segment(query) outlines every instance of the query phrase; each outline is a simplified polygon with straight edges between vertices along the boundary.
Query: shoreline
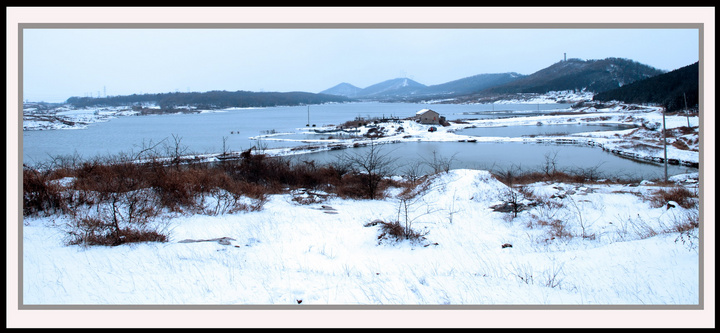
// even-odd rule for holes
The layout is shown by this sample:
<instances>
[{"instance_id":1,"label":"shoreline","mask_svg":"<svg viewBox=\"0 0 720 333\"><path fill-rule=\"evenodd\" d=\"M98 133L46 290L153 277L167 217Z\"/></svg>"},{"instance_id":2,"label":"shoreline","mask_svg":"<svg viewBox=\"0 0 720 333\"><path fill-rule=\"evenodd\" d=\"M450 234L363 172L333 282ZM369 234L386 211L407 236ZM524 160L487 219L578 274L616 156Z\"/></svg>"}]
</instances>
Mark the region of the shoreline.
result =
<instances>
[{"instance_id":1,"label":"shoreline","mask_svg":"<svg viewBox=\"0 0 720 333\"><path fill-rule=\"evenodd\" d=\"M649 111L628 113L614 112L589 112L585 110L554 116L540 116L477 120L461 119L450 121L451 125L439 128L437 133L428 133L425 129L432 125L422 125L411 134L403 133L375 138L377 143L428 142L457 142L480 143L516 142L531 143L573 144L596 147L621 157L645 162L664 163L666 158L660 153L641 152L637 147L646 145L652 131L644 128L651 121L638 115L645 113L657 113L657 108ZM592 131L568 135L505 137L483 137L458 134L454 132L465 129L481 127L538 126L538 122L543 122L543 125L624 125L633 127L628 129L615 131ZM373 139L367 138L361 139L327 140L287 139L277 138L278 135L260 135L252 138L266 140L309 143L308 145L289 148L274 148L263 150L273 156L284 156L325 151L336 149L345 149L369 144ZM682 150L668 145L668 164L699 168L699 151ZM637 139L626 137L638 131L643 131ZM361 135L368 133L369 128L364 126L360 130ZM401 124L408 128L409 120L404 120ZM663 150L662 146L653 146L649 148ZM679 123L678 119L674 119L673 123ZM376 127L383 127L383 122ZM621 121L628 118L632 121ZM698 123L694 118L692 123ZM677 118L683 116L671 116Z\"/></svg>"},{"instance_id":2,"label":"shoreline","mask_svg":"<svg viewBox=\"0 0 720 333\"><path fill-rule=\"evenodd\" d=\"M373 140L378 143L431 142L499 143L504 142L567 144L596 147L618 156L642 162L665 163L663 146L658 144L658 119L662 119L661 108L620 103L616 103L605 109L597 109L591 106L544 115L523 116L486 119L461 118L450 120L448 126L419 124L409 118L361 126L354 129L349 138L287 139L282 135L331 135L346 130L339 126L330 126L315 128L297 128L294 133L272 133L249 137L250 140L263 141L303 143L299 146L275 148L253 146L250 150L259 150L270 156L288 156L351 148L367 145ZM593 131L563 135L540 135L505 137L484 137L459 134L455 132L470 128L533 126L551 126L556 125L595 125L628 126L632 128L615 131ZM132 114L120 109L110 110L105 109L83 112L64 111L52 116L68 121L73 121L79 126L37 126L34 130L79 129L94 121L104 122L119 116L128 116ZM699 168L699 150L682 150L668 144L667 158L668 164ZM180 157L189 162L209 162L239 158L241 152L231 151L226 153L192 154ZM694 141L699 141L699 116L689 117L675 115L667 116L670 130L680 127L686 122L693 128L698 127L698 133L694 134ZM435 126L438 131L428 132L429 126ZM692 133L687 141L693 140ZM28 130L24 123L24 130Z\"/></svg>"}]
</instances>

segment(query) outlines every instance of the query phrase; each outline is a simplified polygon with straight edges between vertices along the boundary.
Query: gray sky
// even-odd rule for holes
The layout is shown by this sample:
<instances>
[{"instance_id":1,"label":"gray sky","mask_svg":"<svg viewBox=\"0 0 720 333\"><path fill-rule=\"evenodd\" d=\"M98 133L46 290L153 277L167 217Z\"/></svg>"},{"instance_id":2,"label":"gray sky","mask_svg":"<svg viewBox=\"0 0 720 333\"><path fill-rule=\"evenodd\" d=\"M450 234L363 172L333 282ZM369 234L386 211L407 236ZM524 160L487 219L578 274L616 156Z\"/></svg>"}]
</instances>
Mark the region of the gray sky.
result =
<instances>
[{"instance_id":1,"label":"gray sky","mask_svg":"<svg viewBox=\"0 0 720 333\"><path fill-rule=\"evenodd\" d=\"M281 91L304 91L316 93L345 81L361 88L393 78L407 77L426 85L438 84L478 74L512 72L531 74L562 60L564 56L586 60L612 57L627 58L664 70L673 70L699 61L699 36L696 29L422 29L176 29L23 29L23 100L61 102L72 96L94 96L218 90Z\"/></svg>"}]
</instances>

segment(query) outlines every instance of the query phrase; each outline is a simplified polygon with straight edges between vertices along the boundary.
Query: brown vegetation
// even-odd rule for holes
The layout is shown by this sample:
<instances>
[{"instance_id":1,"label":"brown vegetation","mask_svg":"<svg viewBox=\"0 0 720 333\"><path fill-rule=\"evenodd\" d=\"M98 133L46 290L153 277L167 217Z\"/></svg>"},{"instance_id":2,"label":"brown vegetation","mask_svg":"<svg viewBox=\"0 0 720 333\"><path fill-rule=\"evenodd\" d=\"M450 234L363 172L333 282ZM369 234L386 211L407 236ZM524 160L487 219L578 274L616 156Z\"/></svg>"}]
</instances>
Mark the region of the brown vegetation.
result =
<instances>
[{"instance_id":1,"label":"brown vegetation","mask_svg":"<svg viewBox=\"0 0 720 333\"><path fill-rule=\"evenodd\" d=\"M680 206L687 209L697 207L698 204L697 199L697 194L692 192L684 187L680 186L674 186L668 190L664 189L660 189L654 192L652 196L646 198L650 203L652 207L657 208L669 205L673 202L677 203Z\"/></svg>"},{"instance_id":2,"label":"brown vegetation","mask_svg":"<svg viewBox=\"0 0 720 333\"><path fill-rule=\"evenodd\" d=\"M152 158L143 163L120 157L72 163L45 168L23 166L23 216L50 214L66 214L73 218L70 244L109 245L145 241L165 241L166 237L149 223L164 213L187 213L216 214L260 210L270 194L283 193L291 189L303 188L331 193L344 198L367 199L381 199L384 191L393 182L385 177L386 156L374 149L375 156L350 156L347 161L318 166L311 160L294 163L287 159L272 157L262 154L243 154L240 159L208 163L179 163L174 159L168 164ZM62 186L58 181L64 177L66 181Z\"/></svg>"}]
</instances>

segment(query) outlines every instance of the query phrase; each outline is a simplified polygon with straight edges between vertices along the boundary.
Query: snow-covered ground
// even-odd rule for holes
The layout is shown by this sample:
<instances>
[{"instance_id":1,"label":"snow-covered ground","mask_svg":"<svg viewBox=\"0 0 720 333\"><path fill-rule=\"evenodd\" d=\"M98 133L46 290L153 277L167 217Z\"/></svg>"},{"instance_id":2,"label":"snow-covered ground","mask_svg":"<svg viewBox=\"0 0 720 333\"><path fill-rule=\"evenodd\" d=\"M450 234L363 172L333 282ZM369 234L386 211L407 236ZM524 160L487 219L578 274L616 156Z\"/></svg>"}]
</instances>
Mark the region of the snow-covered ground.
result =
<instances>
[{"instance_id":1,"label":"snow-covered ground","mask_svg":"<svg viewBox=\"0 0 720 333\"><path fill-rule=\"evenodd\" d=\"M254 325L276 327L317 326L362 327L392 326L407 327L485 327L541 327L545 326L606 327L624 326L626 322L577 310L612 309L635 305L639 312L622 315L637 317L640 327L676 327L695 326L682 320L691 310L668 316L665 309L714 309L714 298L705 294L708 283L714 283L714 266L706 263L713 252L696 227L688 232L675 232L675 227L699 219L699 206L684 208L674 202L654 205L651 199L663 187L646 181L639 185L535 183L521 189L529 208L514 215L492 209L511 193L521 193L499 182L484 170L458 169L428 177L425 190L412 200L401 200L400 189L390 188L383 200L351 200L331 196L306 205L294 199L297 193L271 195L261 210L217 215L170 215L152 222L169 235L169 242L127 244L113 247L66 245L71 218L67 216L25 217L22 224L21 304L30 308L57 305L92 309L100 305L136 306L141 305L224 305L231 309L324 310L319 318L305 311L286 314L316 320L295 325L280 318L262 323L244 313L229 313L245 321L207 322L214 314L166 314L175 321L162 321L166 313L153 313L161 321L143 321L139 326L176 326L195 317L198 326L245 327ZM645 156L657 156L653 150L628 145L646 140L657 146L656 127L663 117L657 109L629 110L620 106L615 110L591 110L563 115L466 121L428 132L427 126L403 121L404 132L378 140L468 140L453 131L469 126L494 126L583 123L644 123L647 129L587 133L546 139L571 139ZM376 220L401 222L425 236L417 241L393 240L384 235ZM537 318L521 311L503 326L501 310L513 310L513 306L535 306L552 311L541 315L554 321L533 323L522 318ZM689 136L690 150L668 149L668 157L698 163L697 131ZM460 311L422 313L408 322L402 306L430 306ZM698 193L698 173L670 179L694 193ZM683 116L666 117L666 128L686 127L688 119ZM393 309L389 322L373 321L376 309ZM123 323L102 323L117 327L134 326L126 315L118 314ZM713 221L699 220L706 235L714 233ZM493 314L472 312L469 320L462 311L473 309L493 309ZM574 309L555 318L552 305ZM479 140L541 140L537 138L471 138ZM346 314L342 310L363 309L373 305L365 312ZM698 126L698 117L690 118L691 126ZM642 310L661 310L652 315ZM274 151L280 155L290 151Z\"/></svg>"},{"instance_id":2,"label":"snow-covered ground","mask_svg":"<svg viewBox=\"0 0 720 333\"><path fill-rule=\"evenodd\" d=\"M409 212L399 211L402 202L391 189L387 200L355 200L332 198L311 204L299 204L291 194L272 195L261 211L231 214L179 216L159 222L169 235L169 242L134 244L111 247L65 246L72 219L65 216L24 218L23 229L23 303L72 305L135 304L316 305L650 305L699 305L699 249L697 229L687 235L669 230L697 216L698 208L653 207L648 199L658 187L648 184L640 186L539 183L530 185L527 190L534 193L539 204L515 217L510 213L492 210L509 188L481 170L453 170L428 179L427 191L409 202ZM370 222L399 220L426 236L417 242L380 238L380 226ZM551 223L563 223L560 233ZM183 240L217 240L213 241L182 242ZM691 182L687 188L698 191Z\"/></svg>"},{"instance_id":3,"label":"snow-covered ground","mask_svg":"<svg viewBox=\"0 0 720 333\"><path fill-rule=\"evenodd\" d=\"M558 115L522 116L509 118L451 121L449 126L436 126L420 124L412 120L404 120L397 123L382 123L360 127L356 136L362 136L373 130L381 129L383 136L373 139L379 143L426 141L447 142L456 141L495 142L551 142L584 144L607 150L619 155L640 160L663 162L665 157L665 144L661 138L663 119L662 109L657 107L645 107L621 104L617 104L609 108L599 109L592 107L581 108ZM667 115L664 120L666 130L672 134L667 140L667 159L674 163L698 167L700 141L699 116ZM601 131L560 135L523 137L481 137L457 134L458 130L475 127L566 125L581 124L628 125L636 128L614 131ZM301 141L313 145L313 151L343 147L349 147L363 142L363 140L342 138L326 139L319 135L317 140L306 139L285 139L283 133L255 136L255 139L282 141ZM265 152L272 155L284 155L304 153L296 148L272 149ZM431 132L427 130L432 126L438 130ZM331 130L335 128L319 128L314 130ZM676 141L682 141L682 145L673 145ZM298 129L312 134L312 130ZM684 132L676 132L686 128Z\"/></svg>"},{"instance_id":4,"label":"snow-covered ground","mask_svg":"<svg viewBox=\"0 0 720 333\"><path fill-rule=\"evenodd\" d=\"M126 107L113 107L91 108L74 109L66 106L62 106L52 110L44 112L39 112L33 108L28 108L23 111L23 130L44 130L67 129L81 129L86 128L88 124L109 121L115 118L122 116L134 115L139 113Z\"/></svg>"},{"instance_id":5,"label":"snow-covered ground","mask_svg":"<svg viewBox=\"0 0 720 333\"><path fill-rule=\"evenodd\" d=\"M512 99L507 99L495 102L496 104L533 104L556 103L572 103L592 100L594 95L592 92L584 91L577 91L568 90L564 91L553 91L543 94L519 94L523 97Z\"/></svg>"}]
</instances>

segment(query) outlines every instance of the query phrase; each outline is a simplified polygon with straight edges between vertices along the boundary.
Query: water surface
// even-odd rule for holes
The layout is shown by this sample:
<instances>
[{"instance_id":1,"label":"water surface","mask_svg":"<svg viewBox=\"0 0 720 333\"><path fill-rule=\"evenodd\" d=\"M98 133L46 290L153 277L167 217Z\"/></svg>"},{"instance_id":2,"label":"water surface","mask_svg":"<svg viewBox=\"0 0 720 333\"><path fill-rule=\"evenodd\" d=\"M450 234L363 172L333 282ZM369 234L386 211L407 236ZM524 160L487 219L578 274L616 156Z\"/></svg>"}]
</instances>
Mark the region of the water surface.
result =
<instances>
[{"instance_id":1,"label":"water surface","mask_svg":"<svg viewBox=\"0 0 720 333\"><path fill-rule=\"evenodd\" d=\"M167 154L178 146L186 154L219 153L224 151L241 151L260 144L268 148L295 147L308 144L303 142L264 140L259 142L252 137L270 133L284 134L278 137L309 140L346 137L353 134L326 133L322 134L303 134L308 130L330 125L338 125L356 118L396 117L401 119L411 117L421 109L430 108L439 112L449 120L475 118L515 117L550 113L569 108L569 104L517 105L501 105L508 110L497 110L500 105L460 105L446 104L432 105L409 103L369 103L357 103L249 109L233 109L197 114L183 114L118 117L107 122L91 124L85 129L61 130L23 131L22 144L23 162L30 164L46 162L57 156L77 155L82 158L102 157L121 153L132 154L153 146L159 154ZM438 157L453 159L452 168L478 168L492 170L519 168L526 170L540 168L547 160L547 155L553 155L559 169L601 170L609 176L624 174L628 177L644 177L657 178L664 173L663 165L653 163L642 163L617 156L596 147L550 144L429 142L410 142L389 145L383 148L391 149L398 162L396 168L399 173L414 163L431 159L434 151ZM541 126L526 126L475 128L461 130L458 134L511 137L533 135L545 135L619 129L600 125L545 125ZM297 158L316 159L321 162L334 161L340 155L350 153L363 153L363 147L343 150L312 153ZM697 171L690 168L670 165L669 175Z\"/></svg>"}]
</instances>

